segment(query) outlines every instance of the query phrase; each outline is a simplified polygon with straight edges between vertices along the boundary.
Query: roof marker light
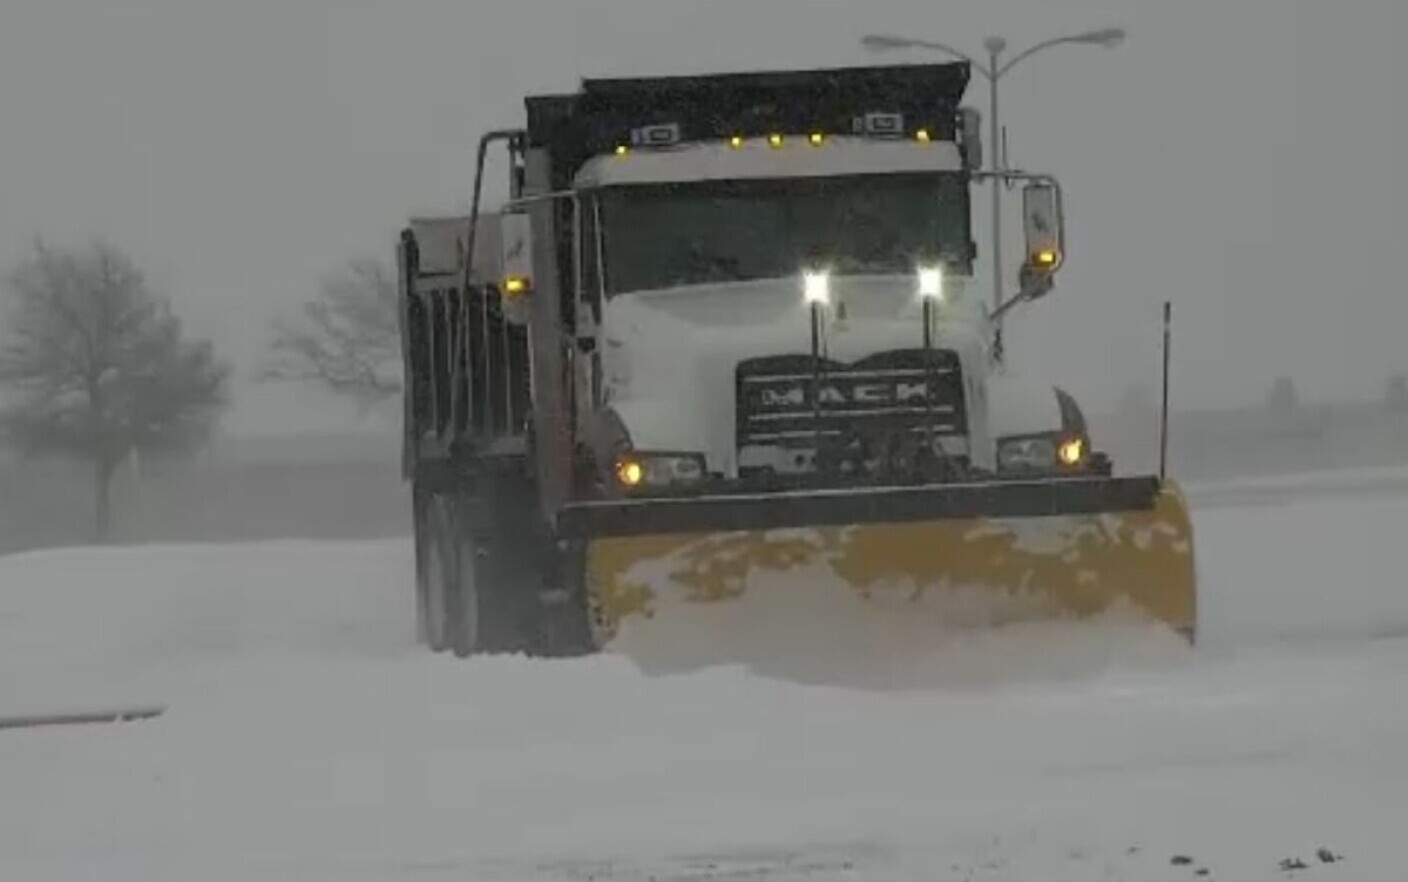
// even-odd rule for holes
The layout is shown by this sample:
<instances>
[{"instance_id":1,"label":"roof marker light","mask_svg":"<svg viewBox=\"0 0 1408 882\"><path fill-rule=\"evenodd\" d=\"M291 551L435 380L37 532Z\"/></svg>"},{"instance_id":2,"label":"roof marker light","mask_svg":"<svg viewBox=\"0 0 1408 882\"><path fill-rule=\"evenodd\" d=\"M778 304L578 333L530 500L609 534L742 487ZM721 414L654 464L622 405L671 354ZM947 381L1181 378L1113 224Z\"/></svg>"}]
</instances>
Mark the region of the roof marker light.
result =
<instances>
[{"instance_id":1,"label":"roof marker light","mask_svg":"<svg viewBox=\"0 0 1408 882\"><path fill-rule=\"evenodd\" d=\"M734 135L729 140L729 145L734 149L741 149L744 145L744 138L740 135Z\"/></svg>"},{"instance_id":2,"label":"roof marker light","mask_svg":"<svg viewBox=\"0 0 1408 882\"><path fill-rule=\"evenodd\" d=\"M774 149L779 149L783 146L784 140L782 135L776 133L769 136L768 141L770 146Z\"/></svg>"},{"instance_id":3,"label":"roof marker light","mask_svg":"<svg viewBox=\"0 0 1408 882\"><path fill-rule=\"evenodd\" d=\"M861 118L861 130L865 135L881 137L903 137L904 131L904 114L883 112L868 112Z\"/></svg>"},{"instance_id":4,"label":"roof marker light","mask_svg":"<svg viewBox=\"0 0 1408 882\"><path fill-rule=\"evenodd\" d=\"M679 144L682 138L682 127L678 122L645 125L632 130L631 135L631 143L636 146L645 147L667 147Z\"/></svg>"},{"instance_id":5,"label":"roof marker light","mask_svg":"<svg viewBox=\"0 0 1408 882\"><path fill-rule=\"evenodd\" d=\"M921 143L930 143L931 139L931 135L928 129L922 128L917 131L915 136L917 141Z\"/></svg>"},{"instance_id":6,"label":"roof marker light","mask_svg":"<svg viewBox=\"0 0 1408 882\"><path fill-rule=\"evenodd\" d=\"M809 141L812 146L820 147L824 143L825 137L824 133L820 132L814 132L809 135Z\"/></svg>"}]
</instances>

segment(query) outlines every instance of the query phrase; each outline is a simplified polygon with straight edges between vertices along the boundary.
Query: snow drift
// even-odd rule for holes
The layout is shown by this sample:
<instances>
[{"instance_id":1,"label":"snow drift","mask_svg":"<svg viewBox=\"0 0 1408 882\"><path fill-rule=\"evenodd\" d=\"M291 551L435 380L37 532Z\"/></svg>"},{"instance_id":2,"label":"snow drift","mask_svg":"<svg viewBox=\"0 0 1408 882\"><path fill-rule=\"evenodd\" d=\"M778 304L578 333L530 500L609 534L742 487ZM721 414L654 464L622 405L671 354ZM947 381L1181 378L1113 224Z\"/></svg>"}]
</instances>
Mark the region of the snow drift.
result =
<instances>
[{"instance_id":1,"label":"snow drift","mask_svg":"<svg viewBox=\"0 0 1408 882\"><path fill-rule=\"evenodd\" d=\"M1396 880L1408 720L1408 639L1408 598L1392 551L1408 500L1379 497L1253 509L1219 508L1196 516L1208 643L1195 652L1173 651L1130 630L1034 626L952 639L925 662L900 669L879 658L840 684L813 670L809 685L732 666L657 676L620 657L542 663L514 657L462 661L425 655L412 642L409 547L403 542L64 551L0 558L0 712L30 712L123 702L166 704L165 716L132 725L0 732L0 876L18 879L190 880L901 879L1190 880L1202 868L1214 879L1283 880L1282 860L1304 861L1304 879Z\"/></svg>"}]
</instances>

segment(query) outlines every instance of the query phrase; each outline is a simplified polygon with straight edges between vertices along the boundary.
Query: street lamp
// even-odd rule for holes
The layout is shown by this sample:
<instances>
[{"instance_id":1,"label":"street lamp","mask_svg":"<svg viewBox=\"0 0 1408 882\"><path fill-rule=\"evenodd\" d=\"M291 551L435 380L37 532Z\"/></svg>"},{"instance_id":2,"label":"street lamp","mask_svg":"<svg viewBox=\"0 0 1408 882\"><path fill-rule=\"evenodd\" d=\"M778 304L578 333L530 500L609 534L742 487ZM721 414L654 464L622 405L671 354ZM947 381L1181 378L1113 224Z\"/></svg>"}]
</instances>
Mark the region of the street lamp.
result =
<instances>
[{"instance_id":1,"label":"street lamp","mask_svg":"<svg viewBox=\"0 0 1408 882\"><path fill-rule=\"evenodd\" d=\"M1045 49L1064 44L1079 44L1112 49L1125 41L1128 32L1121 28L1104 28L1071 35L1059 36L1042 41L1019 53L1004 63L1002 57L1008 47L1006 39L995 36L985 39L983 46L988 55L988 65L984 65L968 54L944 43L885 35L866 35L860 42L868 49L876 51L917 48L939 51L967 62L990 83L990 139L991 171L998 172L1005 170L1005 157L998 161L1000 138L998 83L1017 64ZM992 194L993 266L993 309L999 309L1003 303L1001 215L1001 182L994 177Z\"/></svg>"}]
</instances>

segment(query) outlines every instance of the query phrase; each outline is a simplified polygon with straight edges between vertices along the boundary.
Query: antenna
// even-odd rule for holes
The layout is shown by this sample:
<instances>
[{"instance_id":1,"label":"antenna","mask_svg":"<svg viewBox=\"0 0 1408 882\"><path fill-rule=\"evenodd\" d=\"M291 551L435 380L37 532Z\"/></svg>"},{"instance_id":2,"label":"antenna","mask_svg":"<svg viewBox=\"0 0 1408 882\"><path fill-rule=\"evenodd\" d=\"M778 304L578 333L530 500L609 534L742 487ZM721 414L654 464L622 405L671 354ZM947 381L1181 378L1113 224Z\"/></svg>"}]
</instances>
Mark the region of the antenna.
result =
<instances>
[{"instance_id":1,"label":"antenna","mask_svg":"<svg viewBox=\"0 0 1408 882\"><path fill-rule=\"evenodd\" d=\"M1160 414L1160 455L1159 474L1161 483L1166 480L1167 474L1168 441L1169 431L1169 383L1171 332L1171 301L1165 301L1163 305L1163 339L1162 396Z\"/></svg>"},{"instance_id":2,"label":"antenna","mask_svg":"<svg viewBox=\"0 0 1408 882\"><path fill-rule=\"evenodd\" d=\"M1001 126L1001 140L1000 145L994 145L993 148L996 152L1000 150L999 167L1004 170L1011 169L1008 140L1008 129L1005 124ZM1015 186L1015 181L1008 180L1004 182L1009 191Z\"/></svg>"}]
</instances>

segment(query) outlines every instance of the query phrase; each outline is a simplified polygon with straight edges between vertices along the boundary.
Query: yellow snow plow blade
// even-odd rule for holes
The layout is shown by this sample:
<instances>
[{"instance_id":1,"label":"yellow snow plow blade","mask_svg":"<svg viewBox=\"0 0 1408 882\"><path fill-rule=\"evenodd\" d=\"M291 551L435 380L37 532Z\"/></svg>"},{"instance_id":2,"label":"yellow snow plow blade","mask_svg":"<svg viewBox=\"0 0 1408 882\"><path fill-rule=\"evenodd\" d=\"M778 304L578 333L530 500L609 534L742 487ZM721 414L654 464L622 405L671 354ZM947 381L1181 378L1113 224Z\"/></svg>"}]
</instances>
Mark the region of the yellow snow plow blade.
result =
<instances>
[{"instance_id":1,"label":"yellow snow plow blade","mask_svg":"<svg viewBox=\"0 0 1408 882\"><path fill-rule=\"evenodd\" d=\"M1191 640L1196 624L1196 584L1191 526L1186 501L1176 484L1155 480L1098 478L1087 481L925 488L912 497L871 493L800 496L781 504L758 497L674 503L657 501L634 522L620 515L596 519L600 535L585 535L582 562L598 645L608 647L623 630L644 627L682 607L720 604L745 598L756 583L784 574L797 604L811 605L822 591L850 593L852 599L939 607L938 621L958 625L1088 617L1121 608L1164 624ZM719 522L717 530L683 530L691 521Z\"/></svg>"}]
</instances>

